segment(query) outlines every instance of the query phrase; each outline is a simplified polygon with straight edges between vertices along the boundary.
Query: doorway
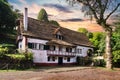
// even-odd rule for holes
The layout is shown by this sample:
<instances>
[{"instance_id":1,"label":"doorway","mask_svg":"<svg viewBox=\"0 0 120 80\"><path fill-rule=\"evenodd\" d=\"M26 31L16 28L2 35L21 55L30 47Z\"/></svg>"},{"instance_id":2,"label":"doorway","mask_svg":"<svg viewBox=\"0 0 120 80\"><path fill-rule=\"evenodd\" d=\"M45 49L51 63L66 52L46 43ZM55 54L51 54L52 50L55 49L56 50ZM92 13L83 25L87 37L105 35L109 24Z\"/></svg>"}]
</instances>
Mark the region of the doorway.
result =
<instances>
[{"instance_id":1,"label":"doorway","mask_svg":"<svg viewBox=\"0 0 120 80\"><path fill-rule=\"evenodd\" d=\"M62 65L63 63L63 57L58 57L58 65Z\"/></svg>"}]
</instances>

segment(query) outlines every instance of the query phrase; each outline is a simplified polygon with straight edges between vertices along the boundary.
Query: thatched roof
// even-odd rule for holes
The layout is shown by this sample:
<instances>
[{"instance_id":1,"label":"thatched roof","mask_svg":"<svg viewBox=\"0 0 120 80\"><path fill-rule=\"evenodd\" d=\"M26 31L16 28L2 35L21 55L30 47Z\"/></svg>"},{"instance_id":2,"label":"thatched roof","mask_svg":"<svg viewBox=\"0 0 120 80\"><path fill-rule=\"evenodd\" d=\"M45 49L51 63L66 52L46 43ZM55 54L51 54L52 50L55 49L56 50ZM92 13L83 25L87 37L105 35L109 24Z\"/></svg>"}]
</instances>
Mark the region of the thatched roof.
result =
<instances>
[{"instance_id":1,"label":"thatched roof","mask_svg":"<svg viewBox=\"0 0 120 80\"><path fill-rule=\"evenodd\" d=\"M32 18L28 18L28 30L26 31L24 31L23 22L22 18L20 21L20 25L18 29L18 33L23 35L26 36L36 38L43 39L51 41L50 44L51 42L67 45L79 45L93 47L93 46L86 35L85 34L73 31L66 28L60 27L59 25L59 27L49 23L40 21ZM57 39L56 40L55 33L58 32L58 29L63 36L63 40L62 41Z\"/></svg>"}]
</instances>

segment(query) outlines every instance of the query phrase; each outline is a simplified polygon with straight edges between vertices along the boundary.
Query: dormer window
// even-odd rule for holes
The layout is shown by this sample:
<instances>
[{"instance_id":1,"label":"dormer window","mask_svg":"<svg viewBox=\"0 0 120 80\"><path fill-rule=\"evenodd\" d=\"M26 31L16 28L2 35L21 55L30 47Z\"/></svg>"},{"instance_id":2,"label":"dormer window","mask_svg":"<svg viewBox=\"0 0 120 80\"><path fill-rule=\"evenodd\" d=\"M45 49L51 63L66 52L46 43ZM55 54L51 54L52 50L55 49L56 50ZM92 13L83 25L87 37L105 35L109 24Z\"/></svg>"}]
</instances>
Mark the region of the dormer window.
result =
<instances>
[{"instance_id":1,"label":"dormer window","mask_svg":"<svg viewBox=\"0 0 120 80\"><path fill-rule=\"evenodd\" d=\"M62 40L63 40L63 36L61 35L56 34L56 38Z\"/></svg>"},{"instance_id":2,"label":"dormer window","mask_svg":"<svg viewBox=\"0 0 120 80\"><path fill-rule=\"evenodd\" d=\"M56 38L62 40L63 40L63 38L62 34L58 31L56 34Z\"/></svg>"}]
</instances>

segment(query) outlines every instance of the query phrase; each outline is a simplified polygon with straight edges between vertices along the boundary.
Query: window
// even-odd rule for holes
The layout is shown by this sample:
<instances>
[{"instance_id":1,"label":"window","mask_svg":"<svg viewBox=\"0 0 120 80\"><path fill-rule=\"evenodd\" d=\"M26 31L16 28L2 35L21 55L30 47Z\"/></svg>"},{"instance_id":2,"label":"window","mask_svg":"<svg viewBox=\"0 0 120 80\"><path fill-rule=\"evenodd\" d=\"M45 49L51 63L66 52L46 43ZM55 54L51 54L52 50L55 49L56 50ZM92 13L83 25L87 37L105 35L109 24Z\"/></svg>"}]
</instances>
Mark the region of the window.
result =
<instances>
[{"instance_id":1,"label":"window","mask_svg":"<svg viewBox=\"0 0 120 80\"><path fill-rule=\"evenodd\" d=\"M50 50L50 46L48 45L44 45L44 50Z\"/></svg>"},{"instance_id":2,"label":"window","mask_svg":"<svg viewBox=\"0 0 120 80\"><path fill-rule=\"evenodd\" d=\"M66 52L72 52L72 48L66 48Z\"/></svg>"},{"instance_id":3,"label":"window","mask_svg":"<svg viewBox=\"0 0 120 80\"><path fill-rule=\"evenodd\" d=\"M56 57L48 56L47 59L49 61L55 61Z\"/></svg>"},{"instance_id":4,"label":"window","mask_svg":"<svg viewBox=\"0 0 120 80\"><path fill-rule=\"evenodd\" d=\"M62 51L62 47L60 45L59 47L59 51Z\"/></svg>"},{"instance_id":5,"label":"window","mask_svg":"<svg viewBox=\"0 0 120 80\"><path fill-rule=\"evenodd\" d=\"M32 49L37 49L37 43L34 43L34 48Z\"/></svg>"},{"instance_id":6,"label":"window","mask_svg":"<svg viewBox=\"0 0 120 80\"><path fill-rule=\"evenodd\" d=\"M42 50L43 50L43 44L39 44L39 49Z\"/></svg>"},{"instance_id":7,"label":"window","mask_svg":"<svg viewBox=\"0 0 120 80\"><path fill-rule=\"evenodd\" d=\"M56 38L62 40L63 40L63 36L58 34L56 34Z\"/></svg>"},{"instance_id":8,"label":"window","mask_svg":"<svg viewBox=\"0 0 120 80\"><path fill-rule=\"evenodd\" d=\"M48 61L50 61L50 57L48 57Z\"/></svg>"},{"instance_id":9,"label":"window","mask_svg":"<svg viewBox=\"0 0 120 80\"><path fill-rule=\"evenodd\" d=\"M50 48L50 50L54 51L55 50L55 46L51 45Z\"/></svg>"},{"instance_id":10,"label":"window","mask_svg":"<svg viewBox=\"0 0 120 80\"><path fill-rule=\"evenodd\" d=\"M55 61L55 57L52 57L52 61Z\"/></svg>"},{"instance_id":11,"label":"window","mask_svg":"<svg viewBox=\"0 0 120 80\"><path fill-rule=\"evenodd\" d=\"M37 43L28 43L28 48L33 49L37 49Z\"/></svg>"},{"instance_id":12,"label":"window","mask_svg":"<svg viewBox=\"0 0 120 80\"><path fill-rule=\"evenodd\" d=\"M20 43L20 48L22 48L22 45Z\"/></svg>"},{"instance_id":13,"label":"window","mask_svg":"<svg viewBox=\"0 0 120 80\"><path fill-rule=\"evenodd\" d=\"M82 54L82 49L76 49L76 51L77 53Z\"/></svg>"},{"instance_id":14,"label":"window","mask_svg":"<svg viewBox=\"0 0 120 80\"><path fill-rule=\"evenodd\" d=\"M70 57L67 57L67 62L70 62Z\"/></svg>"},{"instance_id":15,"label":"window","mask_svg":"<svg viewBox=\"0 0 120 80\"><path fill-rule=\"evenodd\" d=\"M69 52L72 52L72 48L69 48Z\"/></svg>"},{"instance_id":16,"label":"window","mask_svg":"<svg viewBox=\"0 0 120 80\"><path fill-rule=\"evenodd\" d=\"M28 43L28 48L33 49L34 46L33 43Z\"/></svg>"}]
</instances>

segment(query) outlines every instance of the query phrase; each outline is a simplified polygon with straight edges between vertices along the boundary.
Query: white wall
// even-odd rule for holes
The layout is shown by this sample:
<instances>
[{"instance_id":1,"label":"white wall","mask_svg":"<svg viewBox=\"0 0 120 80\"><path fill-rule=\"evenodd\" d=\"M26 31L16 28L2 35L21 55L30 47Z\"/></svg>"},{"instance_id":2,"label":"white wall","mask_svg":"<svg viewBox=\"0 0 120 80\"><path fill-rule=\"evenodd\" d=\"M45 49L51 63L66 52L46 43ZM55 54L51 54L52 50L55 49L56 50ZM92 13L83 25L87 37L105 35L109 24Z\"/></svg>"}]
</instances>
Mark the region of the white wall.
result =
<instances>
[{"instance_id":1,"label":"white wall","mask_svg":"<svg viewBox=\"0 0 120 80\"><path fill-rule=\"evenodd\" d=\"M77 49L82 49L82 54L78 53L80 54L77 54L77 56L83 56L83 57L87 56L87 52L89 49L93 50L93 48L81 46L77 46Z\"/></svg>"},{"instance_id":2,"label":"white wall","mask_svg":"<svg viewBox=\"0 0 120 80\"><path fill-rule=\"evenodd\" d=\"M63 56L63 63L72 63L76 62L76 57L70 57L70 62L67 61L67 57ZM46 62L49 63L58 63L58 57L57 55L55 61L51 61L53 60ZM65 58L66 58L66 59L65 60Z\"/></svg>"},{"instance_id":3,"label":"white wall","mask_svg":"<svg viewBox=\"0 0 120 80\"><path fill-rule=\"evenodd\" d=\"M30 50L33 54L33 58L34 57L33 61L37 63L58 63L58 57L54 60L56 61L48 61L47 58L48 57L47 52L46 50L40 50L37 48L38 49L33 50L35 49L29 49L29 52ZM78 54L77 52L76 56L83 56L83 57L87 56L87 53L88 49L92 49L93 51L93 48L81 46L77 46L76 48L78 49L82 49L82 53L80 54L81 53ZM42 45L46 44L47 41L48 43L48 40L44 40L31 38L27 38L27 42L34 43L44 44ZM19 45L19 48L22 43L22 48L20 49L25 50L26 47L25 46L26 39L24 35L23 37L23 39L20 43L19 41L18 47ZM67 58L66 61L64 57L63 58L63 63L69 63L76 62L76 57L70 57L70 62L67 62ZM66 48L64 45L62 48L62 52L66 52ZM56 51L59 51L59 47L60 46L56 45ZM73 53L75 50L75 48L73 48L72 51ZM39 47L39 45L36 46Z\"/></svg>"},{"instance_id":4,"label":"white wall","mask_svg":"<svg viewBox=\"0 0 120 80\"><path fill-rule=\"evenodd\" d=\"M41 62L42 63L46 63L47 61L47 55L45 50L31 50L31 51L33 54L33 62L40 63Z\"/></svg>"},{"instance_id":5,"label":"white wall","mask_svg":"<svg viewBox=\"0 0 120 80\"><path fill-rule=\"evenodd\" d=\"M28 42L38 43L43 44L47 44L45 43L49 41L48 40L44 40L31 38L28 38Z\"/></svg>"},{"instance_id":6,"label":"white wall","mask_svg":"<svg viewBox=\"0 0 120 80\"><path fill-rule=\"evenodd\" d=\"M18 42L18 48L20 52L25 51L26 46L25 48L26 37L24 36L22 36L22 40ZM21 46L21 47L20 48L20 46Z\"/></svg>"}]
</instances>

